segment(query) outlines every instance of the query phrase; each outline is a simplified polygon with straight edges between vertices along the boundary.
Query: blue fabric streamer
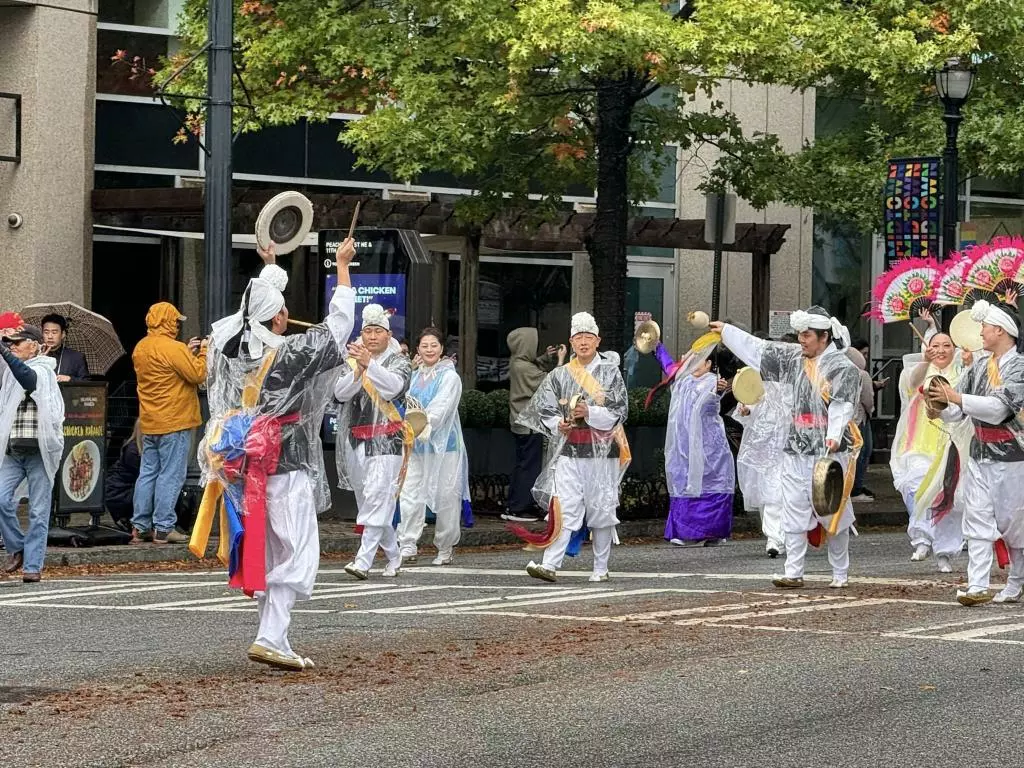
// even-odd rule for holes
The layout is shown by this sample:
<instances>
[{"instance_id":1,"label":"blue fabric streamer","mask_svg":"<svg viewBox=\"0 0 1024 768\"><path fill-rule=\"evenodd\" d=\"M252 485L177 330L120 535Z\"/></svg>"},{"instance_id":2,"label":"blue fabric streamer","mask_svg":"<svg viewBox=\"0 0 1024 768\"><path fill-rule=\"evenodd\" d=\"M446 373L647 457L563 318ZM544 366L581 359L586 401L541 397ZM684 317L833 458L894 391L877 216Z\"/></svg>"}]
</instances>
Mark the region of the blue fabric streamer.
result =
<instances>
[{"instance_id":1,"label":"blue fabric streamer","mask_svg":"<svg viewBox=\"0 0 1024 768\"><path fill-rule=\"evenodd\" d=\"M244 534L244 530L238 508L231 493L225 493L223 497L228 525L229 549L229 576L233 576L238 570L240 566Z\"/></svg>"},{"instance_id":2,"label":"blue fabric streamer","mask_svg":"<svg viewBox=\"0 0 1024 768\"><path fill-rule=\"evenodd\" d=\"M585 524L580 529L572 533L566 551L566 555L572 557L576 557L580 554L581 548L587 537L589 530Z\"/></svg>"},{"instance_id":3,"label":"blue fabric streamer","mask_svg":"<svg viewBox=\"0 0 1024 768\"><path fill-rule=\"evenodd\" d=\"M462 500L462 527L471 528L474 526L474 519L471 504L468 500Z\"/></svg>"}]
</instances>

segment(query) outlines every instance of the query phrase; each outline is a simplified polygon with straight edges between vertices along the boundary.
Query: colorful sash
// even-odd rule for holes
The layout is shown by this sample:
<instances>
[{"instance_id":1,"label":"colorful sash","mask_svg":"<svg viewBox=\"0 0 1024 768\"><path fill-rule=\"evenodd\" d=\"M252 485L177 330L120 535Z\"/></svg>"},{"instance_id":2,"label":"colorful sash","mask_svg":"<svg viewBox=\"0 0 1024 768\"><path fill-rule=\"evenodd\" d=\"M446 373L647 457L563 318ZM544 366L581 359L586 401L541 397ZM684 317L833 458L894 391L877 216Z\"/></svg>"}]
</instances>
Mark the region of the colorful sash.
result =
<instances>
[{"instance_id":1,"label":"colorful sash","mask_svg":"<svg viewBox=\"0 0 1024 768\"><path fill-rule=\"evenodd\" d=\"M371 401L378 412L383 413L395 430L401 432L403 447L403 460L395 491L395 498L399 499L406 474L415 438L412 428L404 419L403 415L393 403L383 398L367 375L361 374L362 382L362 388ZM353 368L353 375L357 375L354 361L350 359L350 364Z\"/></svg>"},{"instance_id":2,"label":"colorful sash","mask_svg":"<svg viewBox=\"0 0 1024 768\"><path fill-rule=\"evenodd\" d=\"M595 377L579 362L578 358L574 358L565 367L576 383L595 405L603 407L605 400L603 389ZM611 433L619 449L619 467L623 469L631 462L631 452L623 425L618 423Z\"/></svg>"}]
</instances>

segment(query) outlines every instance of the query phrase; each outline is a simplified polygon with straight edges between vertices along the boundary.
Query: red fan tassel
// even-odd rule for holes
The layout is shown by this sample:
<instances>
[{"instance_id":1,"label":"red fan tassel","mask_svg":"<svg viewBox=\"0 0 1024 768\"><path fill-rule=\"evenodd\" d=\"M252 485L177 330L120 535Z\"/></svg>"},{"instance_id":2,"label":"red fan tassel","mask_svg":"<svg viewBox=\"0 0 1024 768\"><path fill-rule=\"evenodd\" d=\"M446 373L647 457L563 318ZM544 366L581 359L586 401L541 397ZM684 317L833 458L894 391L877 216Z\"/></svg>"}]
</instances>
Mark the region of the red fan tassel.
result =
<instances>
[{"instance_id":1,"label":"red fan tassel","mask_svg":"<svg viewBox=\"0 0 1024 768\"><path fill-rule=\"evenodd\" d=\"M535 550L544 549L554 542L561 533L562 523L562 514L557 497L552 497L548 511L547 525L543 532L534 532L520 525L510 523L505 527L511 532L527 544L527 549Z\"/></svg>"},{"instance_id":2,"label":"red fan tassel","mask_svg":"<svg viewBox=\"0 0 1024 768\"><path fill-rule=\"evenodd\" d=\"M998 565L1000 569L1004 569L1010 564L1010 555L1006 544L1004 540L1001 538L994 542L994 549Z\"/></svg>"},{"instance_id":3,"label":"red fan tassel","mask_svg":"<svg viewBox=\"0 0 1024 768\"><path fill-rule=\"evenodd\" d=\"M819 523L815 529L807 532L808 542L813 548L820 548L825 538L825 528Z\"/></svg>"}]
</instances>

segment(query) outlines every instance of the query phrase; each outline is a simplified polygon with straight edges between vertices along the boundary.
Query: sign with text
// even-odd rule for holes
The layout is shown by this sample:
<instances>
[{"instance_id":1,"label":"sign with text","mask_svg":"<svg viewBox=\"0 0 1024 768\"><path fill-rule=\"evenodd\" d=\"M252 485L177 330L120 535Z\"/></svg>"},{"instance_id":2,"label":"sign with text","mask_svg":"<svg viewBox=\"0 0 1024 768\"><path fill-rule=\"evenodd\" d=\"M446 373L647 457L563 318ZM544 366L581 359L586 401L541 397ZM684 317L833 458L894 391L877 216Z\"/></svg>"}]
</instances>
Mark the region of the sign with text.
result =
<instances>
[{"instance_id":1,"label":"sign with text","mask_svg":"<svg viewBox=\"0 0 1024 768\"><path fill-rule=\"evenodd\" d=\"M400 340L405 336L406 279L404 274L361 274L351 274L352 286L356 295L355 301L356 307L355 320L352 337L358 336L361 329L361 309L367 304L375 303L380 304L389 315L390 329L394 338ZM325 278L325 305L328 305L337 285L337 274Z\"/></svg>"},{"instance_id":2,"label":"sign with text","mask_svg":"<svg viewBox=\"0 0 1024 768\"><path fill-rule=\"evenodd\" d=\"M80 511L85 512L103 511L106 441L107 383L72 382L61 385L65 408L65 418L63 428L65 444L61 464L55 479L58 489L58 511L63 513Z\"/></svg>"},{"instance_id":3,"label":"sign with text","mask_svg":"<svg viewBox=\"0 0 1024 768\"><path fill-rule=\"evenodd\" d=\"M778 340L783 336L793 332L790 323L790 317L793 311L783 311L773 310L769 312L769 324L768 337L774 340Z\"/></svg>"}]
</instances>

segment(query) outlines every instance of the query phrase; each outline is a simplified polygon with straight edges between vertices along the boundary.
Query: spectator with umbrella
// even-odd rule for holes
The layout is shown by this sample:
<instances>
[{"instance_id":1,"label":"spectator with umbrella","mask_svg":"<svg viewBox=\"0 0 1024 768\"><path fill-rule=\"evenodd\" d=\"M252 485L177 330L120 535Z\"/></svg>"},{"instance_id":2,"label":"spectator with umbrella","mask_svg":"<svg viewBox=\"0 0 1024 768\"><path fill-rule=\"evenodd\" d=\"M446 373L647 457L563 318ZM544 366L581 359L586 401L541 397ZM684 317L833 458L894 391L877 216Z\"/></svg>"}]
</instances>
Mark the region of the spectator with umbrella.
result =
<instances>
[{"instance_id":1,"label":"spectator with umbrella","mask_svg":"<svg viewBox=\"0 0 1024 768\"><path fill-rule=\"evenodd\" d=\"M57 357L59 366L58 374L68 376L70 380L85 378L89 375L102 376L126 353L110 320L72 302L35 304L25 307L20 314L25 323L43 327L49 324L56 324L62 332L59 349L64 352L51 350L51 356ZM79 354L85 359L80 368L73 359Z\"/></svg>"},{"instance_id":2,"label":"spectator with umbrella","mask_svg":"<svg viewBox=\"0 0 1024 768\"><path fill-rule=\"evenodd\" d=\"M51 313L42 318L42 332L47 355L57 361L56 375L59 383L82 380L89 378L89 372L84 355L76 350L69 347L65 344L68 327L68 321L64 316L56 313Z\"/></svg>"}]
</instances>

